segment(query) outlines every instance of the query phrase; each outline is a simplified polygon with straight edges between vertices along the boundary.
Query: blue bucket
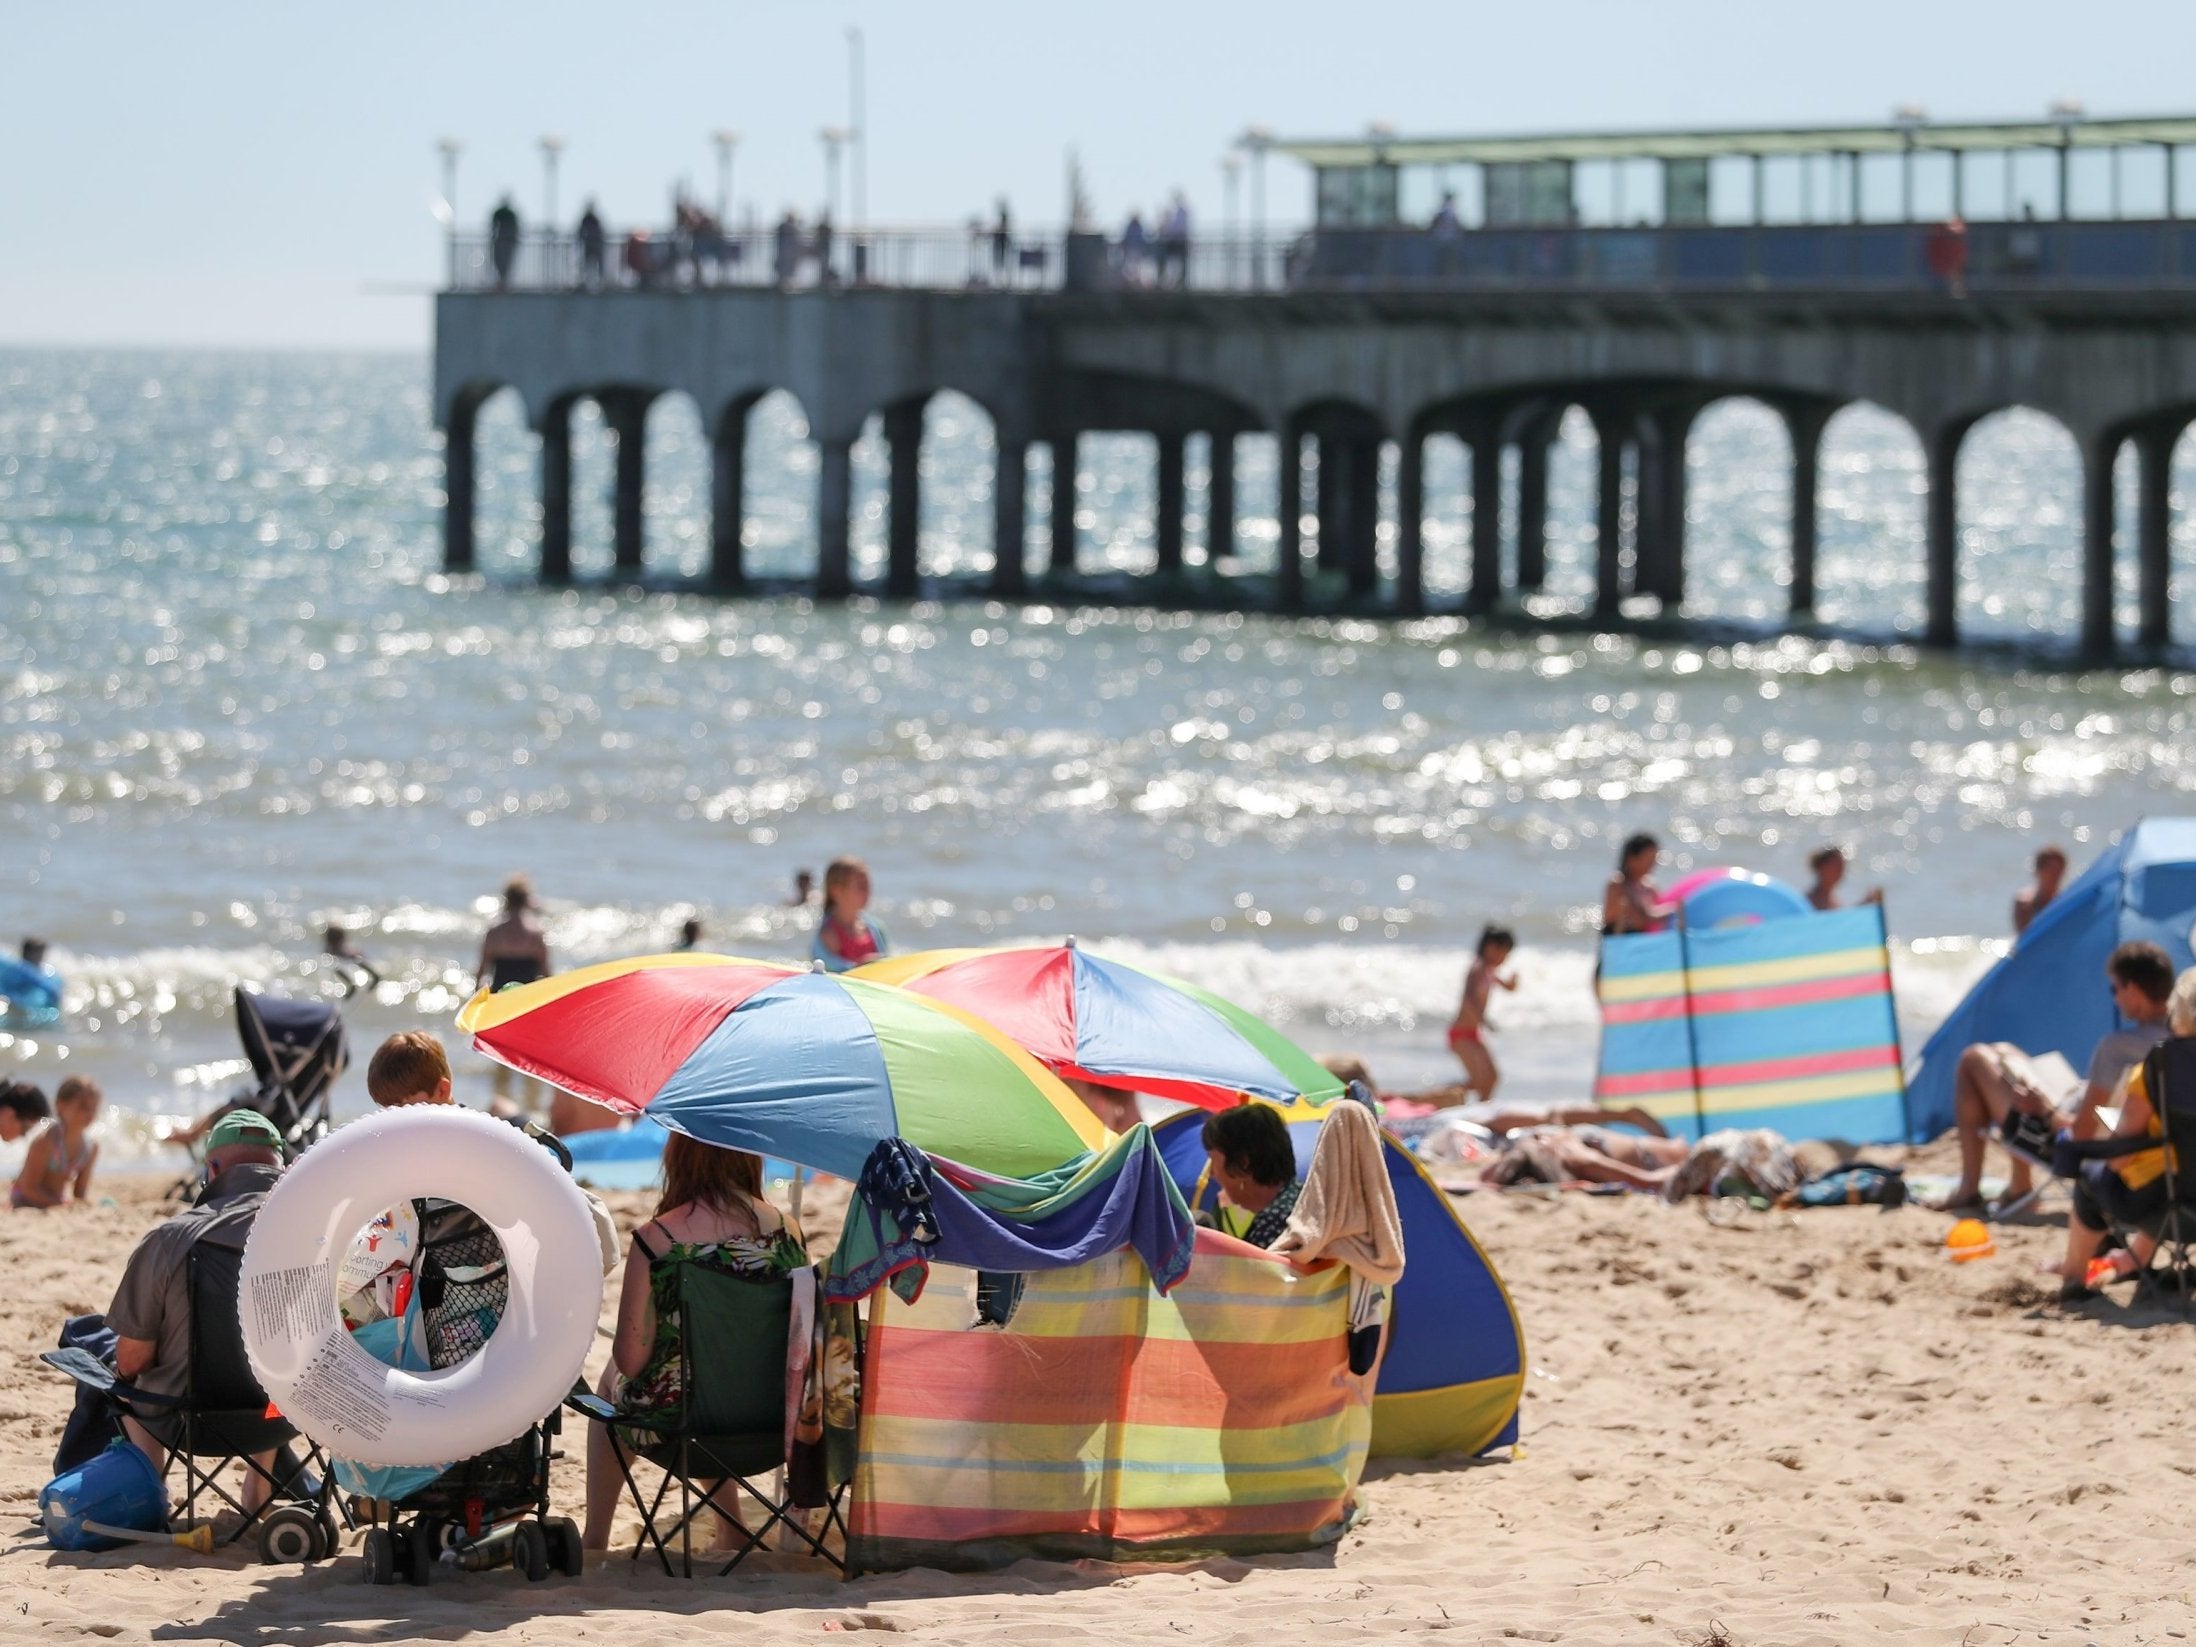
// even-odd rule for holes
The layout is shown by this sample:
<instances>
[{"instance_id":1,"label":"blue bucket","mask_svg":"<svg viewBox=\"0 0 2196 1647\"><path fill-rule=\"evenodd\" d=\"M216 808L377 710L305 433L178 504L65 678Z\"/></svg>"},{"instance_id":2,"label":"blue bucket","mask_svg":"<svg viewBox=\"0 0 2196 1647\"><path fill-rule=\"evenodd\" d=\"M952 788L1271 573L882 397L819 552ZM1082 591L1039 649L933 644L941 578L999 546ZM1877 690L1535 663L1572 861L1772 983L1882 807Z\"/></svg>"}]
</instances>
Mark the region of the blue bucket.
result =
<instances>
[{"instance_id":1,"label":"blue bucket","mask_svg":"<svg viewBox=\"0 0 2196 1647\"><path fill-rule=\"evenodd\" d=\"M163 1531L167 1524L167 1504L162 1479L145 1454L127 1440L118 1438L103 1452L77 1468L55 1477L39 1494L38 1507L50 1546L65 1551L93 1551L115 1548L122 1542L86 1532L82 1524L88 1520L119 1528L147 1531Z\"/></svg>"}]
</instances>

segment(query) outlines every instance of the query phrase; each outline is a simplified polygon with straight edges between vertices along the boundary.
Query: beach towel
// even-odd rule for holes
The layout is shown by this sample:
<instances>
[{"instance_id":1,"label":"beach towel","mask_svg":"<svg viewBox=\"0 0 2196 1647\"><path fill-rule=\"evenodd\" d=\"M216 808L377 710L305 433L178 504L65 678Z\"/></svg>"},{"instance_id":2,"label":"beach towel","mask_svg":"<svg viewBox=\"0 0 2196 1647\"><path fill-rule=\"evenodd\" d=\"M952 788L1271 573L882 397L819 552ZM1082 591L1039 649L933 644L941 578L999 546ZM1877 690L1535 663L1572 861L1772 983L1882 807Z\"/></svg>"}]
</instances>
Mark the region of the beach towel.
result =
<instances>
[{"instance_id":1,"label":"beach towel","mask_svg":"<svg viewBox=\"0 0 2196 1647\"><path fill-rule=\"evenodd\" d=\"M1177 1283L1188 1268L1195 1226L1147 1127L1137 1126L1101 1150L1027 1179L1002 1178L929 1157L898 1141L890 1141L896 1160L921 1162L928 1172L927 1227L910 1230L899 1215L909 1198L901 1193L883 1208L858 1196L850 1202L839 1244L827 1267L823 1290L828 1300L851 1303L889 1282L901 1298L914 1301L933 1262L1008 1275L1071 1267L1128 1246L1141 1257L1162 1293Z\"/></svg>"},{"instance_id":2,"label":"beach towel","mask_svg":"<svg viewBox=\"0 0 2196 1647\"><path fill-rule=\"evenodd\" d=\"M1303 1265L1327 1258L1348 1265L1362 1280L1382 1287L1394 1284L1403 1274L1405 1255L1400 1218L1377 1121L1365 1106L1345 1103L1330 1108L1319 1132L1311 1163L1287 1226L1270 1250Z\"/></svg>"}]
</instances>

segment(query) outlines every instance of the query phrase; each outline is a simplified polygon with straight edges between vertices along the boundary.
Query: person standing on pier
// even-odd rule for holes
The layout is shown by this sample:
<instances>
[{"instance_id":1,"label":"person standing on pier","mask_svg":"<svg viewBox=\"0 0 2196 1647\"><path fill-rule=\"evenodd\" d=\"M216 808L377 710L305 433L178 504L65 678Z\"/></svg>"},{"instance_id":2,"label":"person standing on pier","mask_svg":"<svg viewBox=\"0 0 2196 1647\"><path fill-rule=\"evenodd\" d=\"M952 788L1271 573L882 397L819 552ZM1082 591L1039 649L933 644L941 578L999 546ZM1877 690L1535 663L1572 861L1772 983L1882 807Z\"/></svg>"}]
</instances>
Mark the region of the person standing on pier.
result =
<instances>
[{"instance_id":1,"label":"person standing on pier","mask_svg":"<svg viewBox=\"0 0 2196 1647\"><path fill-rule=\"evenodd\" d=\"M828 208L819 213L813 237L813 247L817 268L817 284L827 288L837 283L833 266L834 232Z\"/></svg>"},{"instance_id":2,"label":"person standing on pier","mask_svg":"<svg viewBox=\"0 0 2196 1647\"><path fill-rule=\"evenodd\" d=\"M1003 196L996 202L996 215L991 234L990 248L993 286L1005 286L1010 279L1013 244L1012 224L1009 203Z\"/></svg>"},{"instance_id":3,"label":"person standing on pier","mask_svg":"<svg viewBox=\"0 0 2196 1647\"><path fill-rule=\"evenodd\" d=\"M1139 211L1132 210L1123 230L1118 249L1120 279L1124 285L1141 288L1146 282L1146 266L1150 240Z\"/></svg>"},{"instance_id":4,"label":"person standing on pier","mask_svg":"<svg viewBox=\"0 0 2196 1647\"><path fill-rule=\"evenodd\" d=\"M593 199L589 199L577 226L576 236L581 256L581 283L589 290L599 289L605 281L606 232Z\"/></svg>"},{"instance_id":5,"label":"person standing on pier","mask_svg":"<svg viewBox=\"0 0 2196 1647\"><path fill-rule=\"evenodd\" d=\"M490 253L497 291L508 290L520 239L520 220L509 194L505 193L490 216Z\"/></svg>"},{"instance_id":6,"label":"person standing on pier","mask_svg":"<svg viewBox=\"0 0 2196 1647\"><path fill-rule=\"evenodd\" d=\"M1164 286L1186 287L1188 283L1190 216L1185 196L1178 188L1172 196L1167 210L1162 219L1157 245L1159 283Z\"/></svg>"},{"instance_id":7,"label":"person standing on pier","mask_svg":"<svg viewBox=\"0 0 2196 1647\"><path fill-rule=\"evenodd\" d=\"M793 284L800 263L803 237L800 219L789 207L779 220L774 233L774 275L776 284L783 290Z\"/></svg>"}]
</instances>

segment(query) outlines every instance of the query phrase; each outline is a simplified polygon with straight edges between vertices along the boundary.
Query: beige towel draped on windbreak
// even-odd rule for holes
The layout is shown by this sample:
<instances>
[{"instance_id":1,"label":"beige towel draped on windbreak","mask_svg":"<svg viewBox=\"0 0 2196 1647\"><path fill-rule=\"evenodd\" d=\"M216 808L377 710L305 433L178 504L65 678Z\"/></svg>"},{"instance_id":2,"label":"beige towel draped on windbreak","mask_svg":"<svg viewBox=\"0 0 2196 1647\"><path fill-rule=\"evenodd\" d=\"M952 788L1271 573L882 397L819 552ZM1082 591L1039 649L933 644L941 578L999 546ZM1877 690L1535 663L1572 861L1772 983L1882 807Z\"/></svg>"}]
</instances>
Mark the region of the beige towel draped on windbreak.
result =
<instances>
[{"instance_id":1,"label":"beige towel draped on windbreak","mask_svg":"<svg viewBox=\"0 0 2196 1647\"><path fill-rule=\"evenodd\" d=\"M1326 1258L1348 1265L1362 1280L1381 1286L1392 1285L1403 1273L1405 1254L1399 1214L1376 1119L1367 1107L1348 1100L1334 1104L1321 1125L1310 1166L1285 1230L1270 1249L1302 1265Z\"/></svg>"}]
</instances>

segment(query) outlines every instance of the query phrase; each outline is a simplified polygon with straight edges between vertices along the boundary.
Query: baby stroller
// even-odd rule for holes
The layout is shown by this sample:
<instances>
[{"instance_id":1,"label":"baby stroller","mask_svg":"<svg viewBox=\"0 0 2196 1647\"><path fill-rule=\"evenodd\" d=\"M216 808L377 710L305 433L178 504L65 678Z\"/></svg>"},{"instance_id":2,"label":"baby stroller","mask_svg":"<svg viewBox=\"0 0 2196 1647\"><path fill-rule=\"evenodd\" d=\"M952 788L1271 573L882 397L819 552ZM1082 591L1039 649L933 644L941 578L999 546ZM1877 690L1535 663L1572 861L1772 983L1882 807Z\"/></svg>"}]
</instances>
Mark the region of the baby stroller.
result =
<instances>
[{"instance_id":1,"label":"baby stroller","mask_svg":"<svg viewBox=\"0 0 2196 1647\"><path fill-rule=\"evenodd\" d=\"M267 1117L281 1132L292 1155L329 1132L332 1088L350 1062L345 1027L337 1005L325 1001L256 994L239 985L234 994L238 1032L259 1086L244 1102Z\"/></svg>"},{"instance_id":2,"label":"baby stroller","mask_svg":"<svg viewBox=\"0 0 2196 1647\"><path fill-rule=\"evenodd\" d=\"M375 1469L336 1461L335 1478L353 1494L353 1514L368 1527L363 1547L366 1582L387 1585L401 1576L415 1586L426 1586L438 1562L473 1571L509 1564L535 1582L553 1570L574 1577L583 1570L582 1534L574 1521L549 1515L549 1482L561 1412L553 1411L511 1442L442 1469ZM418 1247L407 1277L396 1277L396 1288L410 1290L398 1303L400 1364L422 1364L436 1369L460 1364L483 1345L502 1317L510 1283L499 1240L467 1209L451 1202L420 1203Z\"/></svg>"}]
</instances>

